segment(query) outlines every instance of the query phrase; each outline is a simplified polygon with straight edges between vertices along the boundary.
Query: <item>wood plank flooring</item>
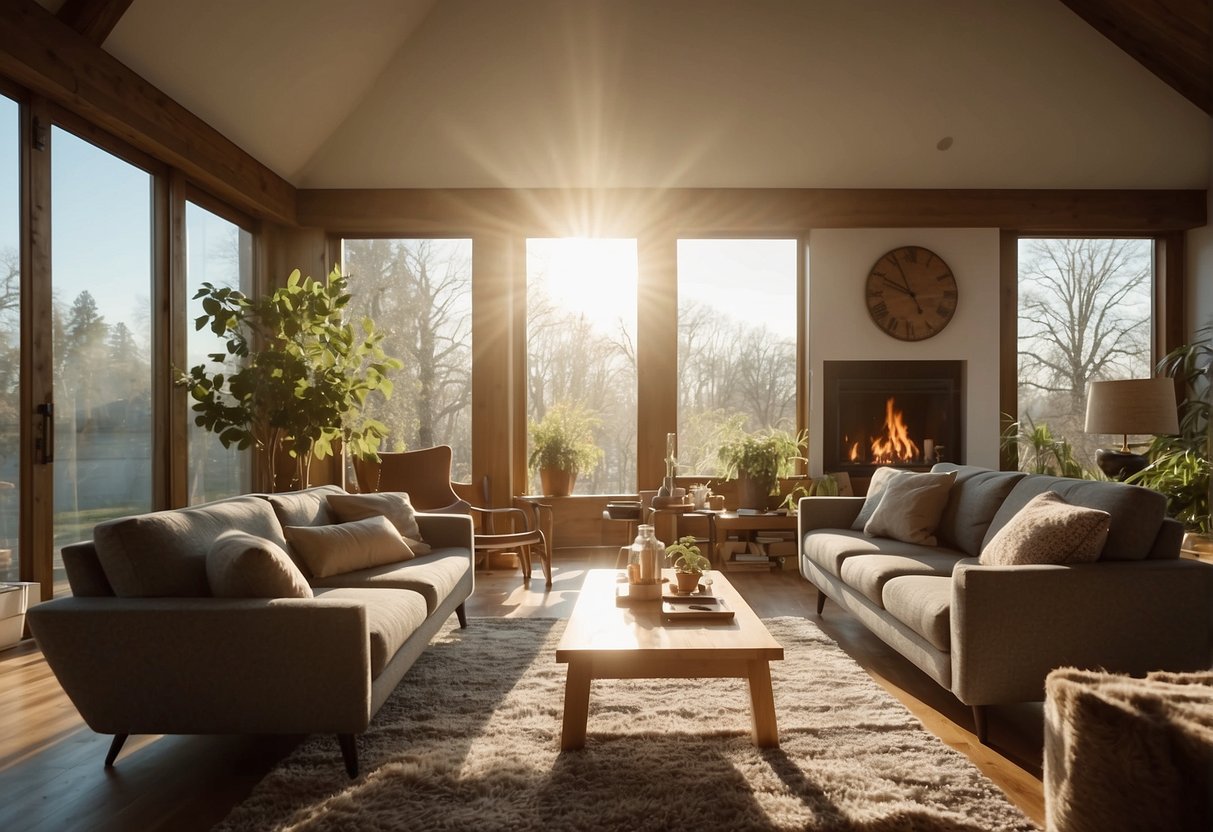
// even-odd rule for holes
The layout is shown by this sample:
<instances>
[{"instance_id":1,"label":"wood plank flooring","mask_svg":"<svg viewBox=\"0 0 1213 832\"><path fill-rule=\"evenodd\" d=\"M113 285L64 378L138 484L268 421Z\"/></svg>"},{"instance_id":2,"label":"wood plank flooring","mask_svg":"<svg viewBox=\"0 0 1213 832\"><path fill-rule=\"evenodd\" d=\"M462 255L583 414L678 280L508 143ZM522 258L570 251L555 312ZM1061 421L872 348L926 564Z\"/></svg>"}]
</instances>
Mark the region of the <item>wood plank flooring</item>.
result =
<instances>
[{"instance_id":1,"label":"wood plank flooring","mask_svg":"<svg viewBox=\"0 0 1213 832\"><path fill-rule=\"evenodd\" d=\"M248 794L255 784L303 738L275 736L142 736L129 739L113 770L102 765L111 737L96 735L85 726L31 641L0 653L0 829L15 832L163 830L177 832L208 829ZM823 617L815 616L815 589L793 571L730 573L729 578L761 618L792 615L809 617L942 740L968 757L1030 817L1042 825L1044 813L1040 775L1043 723L1040 705L993 708L989 724L990 746L981 745L973 733L970 710L835 605L827 603ZM553 590L545 592L539 575L524 589L517 571L477 572L477 590L466 606L473 617L569 617L586 569L614 566L615 551L574 550L556 553ZM334 766L341 762L334 738Z\"/></svg>"}]
</instances>

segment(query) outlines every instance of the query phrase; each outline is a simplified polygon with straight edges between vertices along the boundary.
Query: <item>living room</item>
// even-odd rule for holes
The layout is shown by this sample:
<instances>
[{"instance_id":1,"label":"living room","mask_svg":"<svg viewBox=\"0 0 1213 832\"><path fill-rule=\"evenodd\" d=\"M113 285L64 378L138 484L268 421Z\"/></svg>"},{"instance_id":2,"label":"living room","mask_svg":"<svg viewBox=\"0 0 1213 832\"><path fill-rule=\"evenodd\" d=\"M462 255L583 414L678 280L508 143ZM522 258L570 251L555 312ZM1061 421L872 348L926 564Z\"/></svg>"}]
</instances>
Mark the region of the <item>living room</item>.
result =
<instances>
[{"instance_id":1,"label":"living room","mask_svg":"<svg viewBox=\"0 0 1213 832\"><path fill-rule=\"evenodd\" d=\"M625 530L602 519L604 505L662 485L668 433L690 436L679 405L680 245L702 239L789 241L794 387L789 428L808 433L802 476L827 472L827 364L855 361L962 362L961 432L948 461L1004 470L1003 414L1020 414L1016 297L1024 239L1143 239L1150 250L1149 366L1213 319L1213 236L1207 223L1213 179L1207 3L1181 3L1185 21L1150 48L1156 9L1047 0L1011 5L855 3L434 2L262 3L251 9L187 2L10 0L1 15L0 92L13 109L8 214L21 308L5 343L21 369L1 478L17 486L0 494L11 567L0 578L37 583L43 599L69 594L59 551L113 516L70 501L69 454L41 461L39 448L89 433L89 423L65 421L64 379L86 386L91 364L56 365L52 318L89 287L107 321L125 321L144 350L140 414L146 413L146 459L129 503L142 512L201 502L189 450L190 399L170 382L193 355L192 216L204 210L237 232L241 277L263 292L284 284L292 268L322 279L353 242L383 240L467 240L471 332L466 433L454 441L457 479L489 482L489 503L504 508L538 488L528 468L528 246L538 239L593 238L629 241L634 273L634 403L619 480L556 505L552 591L507 569L478 570L466 612L481 617L570 617L586 567L612 567ZM119 828L119 817L150 829L169 816L176 828L210 828L300 744L280 738L134 737L111 772L101 769L107 737L93 737L29 640L0 656L9 723L0 779L27 794L0 814L57 801L59 808L11 828ZM728 575L759 618L810 618L944 741L963 751L1037 823L1043 822L1039 712L1010 707L991 714L992 747L977 741L967 708L838 607L814 616L814 587L793 570ZM58 167L75 141L139 169L146 279L94 237L101 217L58 215L71 169ZM960 297L942 332L917 340L887 335L860 289L882 255L915 245L945 259ZM349 481L331 457L313 464L311 484ZM74 186L102 194L109 180L85 165ZM150 314L120 317L116 299L141 297ZM241 492L270 490L246 461ZM1144 39L1128 46L1105 34L1129 31ZM42 706L36 733L23 727ZM1129 14L1115 26L1099 15Z\"/></svg>"}]
</instances>

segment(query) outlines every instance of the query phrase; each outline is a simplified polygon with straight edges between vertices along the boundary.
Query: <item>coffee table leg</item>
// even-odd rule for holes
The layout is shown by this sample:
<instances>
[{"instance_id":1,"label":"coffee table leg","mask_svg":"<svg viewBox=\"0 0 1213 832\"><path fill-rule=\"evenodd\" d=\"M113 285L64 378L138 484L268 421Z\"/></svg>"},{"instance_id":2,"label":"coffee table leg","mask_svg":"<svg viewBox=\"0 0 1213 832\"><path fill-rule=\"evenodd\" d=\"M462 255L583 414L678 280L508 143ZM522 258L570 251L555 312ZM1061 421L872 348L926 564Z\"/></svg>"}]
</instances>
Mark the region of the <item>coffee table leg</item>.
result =
<instances>
[{"instance_id":1,"label":"coffee table leg","mask_svg":"<svg viewBox=\"0 0 1213 832\"><path fill-rule=\"evenodd\" d=\"M765 660L748 661L748 682L751 702L753 737L755 743L758 747L771 748L779 747L779 742L769 665Z\"/></svg>"},{"instance_id":2,"label":"coffee table leg","mask_svg":"<svg viewBox=\"0 0 1213 832\"><path fill-rule=\"evenodd\" d=\"M589 663L574 659L570 660L567 674L561 742L561 750L573 750L583 748L585 743L591 678Z\"/></svg>"}]
</instances>

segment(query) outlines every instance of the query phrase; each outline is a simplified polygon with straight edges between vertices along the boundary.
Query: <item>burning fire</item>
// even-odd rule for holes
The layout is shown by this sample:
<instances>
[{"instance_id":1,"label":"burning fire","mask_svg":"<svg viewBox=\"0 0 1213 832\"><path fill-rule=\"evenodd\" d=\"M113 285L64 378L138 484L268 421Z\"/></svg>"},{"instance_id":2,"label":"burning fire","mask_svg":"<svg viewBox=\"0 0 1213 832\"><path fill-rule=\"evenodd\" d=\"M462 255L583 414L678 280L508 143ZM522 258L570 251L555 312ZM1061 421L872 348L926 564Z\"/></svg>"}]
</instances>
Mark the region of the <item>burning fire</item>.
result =
<instances>
[{"instance_id":1,"label":"burning fire","mask_svg":"<svg viewBox=\"0 0 1213 832\"><path fill-rule=\"evenodd\" d=\"M871 457L873 462L880 464L911 461L919 457L919 446L911 439L901 411L894 408L894 398L890 397L886 402L886 412L883 435L874 438L871 442ZM852 450L852 459L857 459L857 447Z\"/></svg>"}]
</instances>

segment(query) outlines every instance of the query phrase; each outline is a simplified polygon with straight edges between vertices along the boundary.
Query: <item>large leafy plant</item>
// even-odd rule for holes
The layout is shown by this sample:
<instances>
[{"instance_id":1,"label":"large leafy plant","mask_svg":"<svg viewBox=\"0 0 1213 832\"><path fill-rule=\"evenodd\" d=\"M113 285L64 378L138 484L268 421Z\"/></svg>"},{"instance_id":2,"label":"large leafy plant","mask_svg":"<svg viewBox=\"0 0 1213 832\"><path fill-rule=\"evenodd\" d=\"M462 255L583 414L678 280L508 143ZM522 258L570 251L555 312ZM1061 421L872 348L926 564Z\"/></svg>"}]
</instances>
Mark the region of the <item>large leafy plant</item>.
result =
<instances>
[{"instance_id":1,"label":"large leafy plant","mask_svg":"<svg viewBox=\"0 0 1213 832\"><path fill-rule=\"evenodd\" d=\"M403 366L399 360L386 356L381 346L384 335L368 317L355 324L347 320L347 280L336 267L323 282L293 271L284 286L265 297L254 300L231 288L204 283L194 297L201 300L204 314L195 320L195 329L208 328L226 342L226 351L208 355L213 364L200 364L179 375L178 383L189 387L196 424L216 434L224 447L261 450L270 489L279 486L278 459L283 452L295 461L298 484L308 486L312 459L330 456L338 439L349 453L374 460L387 427L362 411L370 395L390 397L394 389L388 373Z\"/></svg>"},{"instance_id":2,"label":"large leafy plant","mask_svg":"<svg viewBox=\"0 0 1213 832\"><path fill-rule=\"evenodd\" d=\"M1172 377L1181 383L1184 397L1179 406L1179 434L1172 436L1155 436L1149 451L1150 465L1131 477L1127 481L1157 490L1168 497L1168 514L1181 521L1189 531L1207 534L1213 531L1209 510L1213 502L1213 422L1210 398L1213 392L1213 324L1198 330L1196 339L1172 351L1158 363L1158 372Z\"/></svg>"},{"instance_id":3,"label":"large leafy plant","mask_svg":"<svg viewBox=\"0 0 1213 832\"><path fill-rule=\"evenodd\" d=\"M727 476L748 477L766 494L774 493L779 478L792 475L795 462L804 458L803 452L807 444L807 434L804 430L795 435L787 431L773 429L757 433L744 435L728 441L721 445L718 454Z\"/></svg>"},{"instance_id":4,"label":"large leafy plant","mask_svg":"<svg viewBox=\"0 0 1213 832\"><path fill-rule=\"evenodd\" d=\"M601 421L585 408L563 404L558 404L549 409L544 418L537 422L532 421L529 427L531 450L528 462L532 470L552 468L576 474L592 472L603 458L603 452L593 440L593 432Z\"/></svg>"}]
</instances>

